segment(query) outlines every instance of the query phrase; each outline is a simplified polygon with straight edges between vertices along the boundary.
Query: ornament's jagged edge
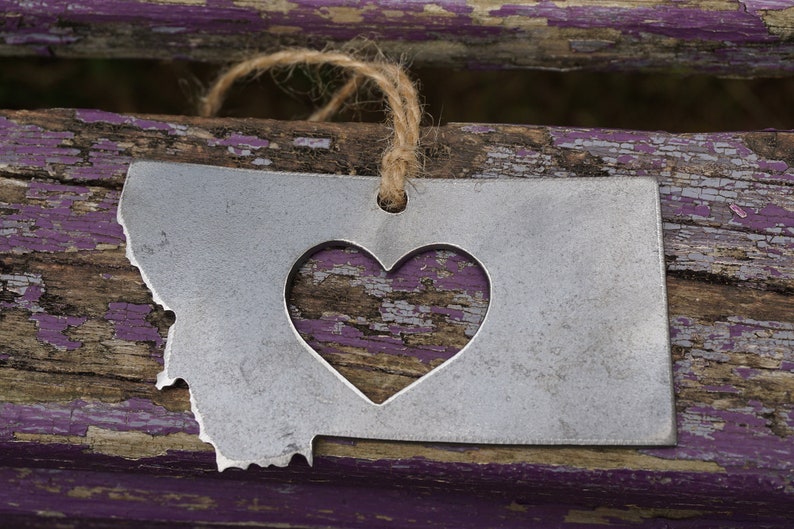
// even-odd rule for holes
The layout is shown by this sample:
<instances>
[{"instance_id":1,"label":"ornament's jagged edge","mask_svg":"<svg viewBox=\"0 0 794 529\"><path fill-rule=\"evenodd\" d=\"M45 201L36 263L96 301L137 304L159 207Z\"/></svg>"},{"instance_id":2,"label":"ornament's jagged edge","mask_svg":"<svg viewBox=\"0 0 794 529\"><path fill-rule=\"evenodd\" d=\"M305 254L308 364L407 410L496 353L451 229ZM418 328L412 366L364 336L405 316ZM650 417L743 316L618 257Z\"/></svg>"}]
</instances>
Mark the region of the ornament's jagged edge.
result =
<instances>
[{"instance_id":1,"label":"ornament's jagged edge","mask_svg":"<svg viewBox=\"0 0 794 529\"><path fill-rule=\"evenodd\" d=\"M253 464L265 468L272 466L283 467L288 466L294 456L300 454L306 459L309 465L313 466L313 441L308 442L308 446L277 456L253 460L237 460L226 457L220 448L206 431L205 425L193 392L188 388L191 411L199 427L199 439L213 446L216 457L216 465L219 471L223 471L228 468L239 468L244 470ZM123 199L123 191L117 209L117 221L122 228L125 240L125 256L132 265L138 269L144 282L152 295L153 301L165 310L175 312L175 321L168 330L163 358L164 362L163 370L157 375L156 386L158 390L171 386L181 378L190 386L189 380L179 377L172 377L168 371L171 356L174 330L178 324L178 314L169 307L156 291L144 270L135 257L132 247L130 234L122 216L120 205Z\"/></svg>"},{"instance_id":2,"label":"ornament's jagged edge","mask_svg":"<svg viewBox=\"0 0 794 529\"><path fill-rule=\"evenodd\" d=\"M204 420L194 396L193 392L189 389L191 409L195 419L199 426L199 439L213 446L215 452L217 469L221 472L228 468L239 468L245 470L252 464L265 468L272 466L283 467L288 466L294 456L298 454L303 455L311 466L313 464L312 443L301 449L278 456L253 460L237 460L226 457L220 448L206 431ZM173 385L179 377L169 377L167 361L163 370L158 374L156 386L160 391L165 387ZM170 349L168 343L165 349ZM189 380L184 381L189 385ZM171 329L177 324L175 322ZM169 338L171 332L169 329Z\"/></svg>"}]
</instances>

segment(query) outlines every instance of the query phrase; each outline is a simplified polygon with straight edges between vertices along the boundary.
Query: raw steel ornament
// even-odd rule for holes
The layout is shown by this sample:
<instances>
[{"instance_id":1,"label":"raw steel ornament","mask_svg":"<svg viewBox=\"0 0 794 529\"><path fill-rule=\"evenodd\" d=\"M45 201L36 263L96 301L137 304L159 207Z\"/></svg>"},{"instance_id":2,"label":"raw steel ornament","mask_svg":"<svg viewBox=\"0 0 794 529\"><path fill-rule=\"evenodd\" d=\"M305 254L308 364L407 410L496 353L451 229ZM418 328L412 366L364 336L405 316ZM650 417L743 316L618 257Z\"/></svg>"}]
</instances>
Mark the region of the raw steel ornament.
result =
<instances>
[{"instance_id":1,"label":"raw steel ornament","mask_svg":"<svg viewBox=\"0 0 794 529\"><path fill-rule=\"evenodd\" d=\"M430 442L568 445L674 445L675 425L658 189L652 178L621 178L414 180L404 212L390 214L377 206L378 178L271 172L137 161L130 168L119 206L119 220L126 232L128 258L139 268L157 303L175 312L176 322L169 331L159 388L183 378L190 386L192 407L204 440L215 445L218 468L286 465L295 453L312 460L312 440L318 435ZM366 250L388 271L412 254L434 247L456 248L470 254L486 272L490 287L490 306L479 330L456 356L383 402L376 405L317 354L297 332L288 313L286 295L293 274L309 254L334 242Z\"/></svg>"}]
</instances>

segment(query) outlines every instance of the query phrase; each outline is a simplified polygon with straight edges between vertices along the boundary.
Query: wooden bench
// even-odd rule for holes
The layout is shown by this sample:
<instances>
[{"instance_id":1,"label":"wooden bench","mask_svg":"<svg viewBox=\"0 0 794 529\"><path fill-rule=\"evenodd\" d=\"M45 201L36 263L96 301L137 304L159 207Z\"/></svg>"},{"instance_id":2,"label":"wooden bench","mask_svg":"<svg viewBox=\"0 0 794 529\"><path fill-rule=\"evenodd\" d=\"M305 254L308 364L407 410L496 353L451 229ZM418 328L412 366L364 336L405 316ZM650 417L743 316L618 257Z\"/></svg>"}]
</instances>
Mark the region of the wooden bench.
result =
<instances>
[{"instance_id":1,"label":"wooden bench","mask_svg":"<svg viewBox=\"0 0 794 529\"><path fill-rule=\"evenodd\" d=\"M298 460L285 468L216 471L212 447L199 441L185 385L158 391L153 382L162 365L163 344L173 316L159 308L124 255L125 240L115 210L129 162L148 159L287 171L376 174L386 129L377 125L122 115L94 110L0 111L0 514L3 523L24 527L157 527L249 525L267 527L698 527L787 527L794 523L794 236L794 132L683 133L453 123L425 133L426 177L553 177L618 175L657 176L661 190L679 438L674 448L468 446L322 438L316 442L313 468ZM552 6L456 9L445 3L395 10L285 3L281 14L251 5L224 8L118 2L118 11L91 2L29 5L6 9L3 52L51 51L57 55L161 56L218 59L227 47L349 38L356 28L377 31L388 50L415 49L418 56L448 64L504 65L515 56L527 66L610 68L708 68L725 73L785 73L790 66L790 10L698 2L677 12L671 3L618 2L599 11ZM371 294L353 284L349 269L325 262L320 289L294 289L294 305L329 306L342 294L347 301L337 312L344 316L372 303ZM355 344L340 335L338 363L368 394L421 374L409 357L399 357L376 377ZM385 301L404 300L418 312L457 296L476 298L470 284L449 282L436 297L386 290ZM429 339L461 336L461 322L439 319ZM323 311L304 310L301 318L320 321ZM364 313L357 322L366 330L377 318ZM289 33L291 19L306 26L303 33ZM297 281L318 284L310 268ZM762 23L765 38L746 29ZM263 43L253 40L262 32L271 36ZM388 40L401 32L407 40Z\"/></svg>"},{"instance_id":2,"label":"wooden bench","mask_svg":"<svg viewBox=\"0 0 794 529\"><path fill-rule=\"evenodd\" d=\"M284 45L308 45L316 47L344 43L363 36L372 39L387 52L395 56L404 52L420 63L473 68L524 68L700 72L737 76L786 75L794 71L791 55L794 51L794 12L785 0L658 0L617 0L593 2L513 2L440 0L429 2L279 0L271 2L241 1L222 3L187 0L117 0L109 3L98 0L69 0L20 2L1 0L0 13L5 22L0 27L0 54L29 54L68 57L140 57L225 62Z\"/></svg>"}]
</instances>

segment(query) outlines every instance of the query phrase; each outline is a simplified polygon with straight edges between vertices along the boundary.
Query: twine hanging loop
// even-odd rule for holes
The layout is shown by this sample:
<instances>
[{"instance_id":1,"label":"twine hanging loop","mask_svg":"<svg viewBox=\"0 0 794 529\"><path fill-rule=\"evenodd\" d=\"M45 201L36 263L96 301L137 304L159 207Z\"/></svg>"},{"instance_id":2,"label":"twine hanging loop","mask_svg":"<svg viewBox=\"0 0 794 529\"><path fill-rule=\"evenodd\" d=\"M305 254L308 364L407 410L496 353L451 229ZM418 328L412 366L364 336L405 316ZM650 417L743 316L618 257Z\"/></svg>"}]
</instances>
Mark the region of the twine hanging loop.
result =
<instances>
[{"instance_id":1,"label":"twine hanging loop","mask_svg":"<svg viewBox=\"0 0 794 529\"><path fill-rule=\"evenodd\" d=\"M407 180L418 175L420 167L418 156L421 114L417 91L412 81L399 65L383 61L364 61L342 52L304 49L293 49L257 56L237 63L219 77L201 101L200 114L205 117L215 116L220 109L230 88L238 80L258 75L268 70L299 65L316 66L331 65L351 72L351 77L323 108L314 113L310 119L314 121L326 120L343 105L345 100L354 94L365 80L373 82L384 96L391 119L393 136L382 157L380 172L381 179L378 199L383 208L390 211L401 211L406 205L405 185Z\"/></svg>"}]
</instances>

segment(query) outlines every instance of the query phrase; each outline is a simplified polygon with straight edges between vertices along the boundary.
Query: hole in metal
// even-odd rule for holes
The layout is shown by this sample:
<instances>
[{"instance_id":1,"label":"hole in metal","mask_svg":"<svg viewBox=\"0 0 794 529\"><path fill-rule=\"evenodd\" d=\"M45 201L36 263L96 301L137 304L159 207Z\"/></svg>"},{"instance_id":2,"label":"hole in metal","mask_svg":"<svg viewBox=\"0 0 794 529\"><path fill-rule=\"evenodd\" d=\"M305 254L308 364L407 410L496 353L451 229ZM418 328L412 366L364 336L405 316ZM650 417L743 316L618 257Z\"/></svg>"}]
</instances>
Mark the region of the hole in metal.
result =
<instances>
[{"instance_id":1,"label":"hole in metal","mask_svg":"<svg viewBox=\"0 0 794 529\"><path fill-rule=\"evenodd\" d=\"M490 286L485 272L475 259L459 249L424 249L409 256L388 273L367 251L351 246L324 247L298 264L286 292L288 310L294 326L309 346L372 401L379 404L453 357L469 342L479 328L486 314L490 297Z\"/></svg>"},{"instance_id":2,"label":"hole in metal","mask_svg":"<svg viewBox=\"0 0 794 529\"><path fill-rule=\"evenodd\" d=\"M389 213L399 213L405 210L407 206L408 200L407 194L403 190L403 196L402 205L397 207L388 205L382 200L380 194L378 195L377 199L377 203L380 208L385 211Z\"/></svg>"}]
</instances>

